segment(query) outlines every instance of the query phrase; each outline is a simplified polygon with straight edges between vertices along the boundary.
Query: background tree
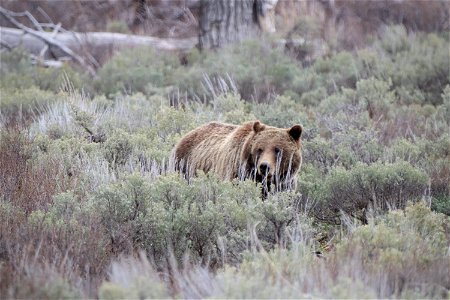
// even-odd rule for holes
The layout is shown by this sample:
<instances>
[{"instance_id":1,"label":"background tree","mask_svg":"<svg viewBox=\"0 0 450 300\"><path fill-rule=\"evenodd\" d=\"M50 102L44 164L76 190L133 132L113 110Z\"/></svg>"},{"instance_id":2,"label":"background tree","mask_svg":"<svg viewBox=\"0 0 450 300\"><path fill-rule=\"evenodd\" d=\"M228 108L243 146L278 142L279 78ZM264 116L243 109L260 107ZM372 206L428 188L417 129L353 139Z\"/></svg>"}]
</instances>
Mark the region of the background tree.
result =
<instances>
[{"instance_id":1,"label":"background tree","mask_svg":"<svg viewBox=\"0 0 450 300\"><path fill-rule=\"evenodd\" d=\"M275 32L275 21L274 23L275 7L279 0L200 0L199 37L199 45L201 49L206 48L218 48L226 44L238 41L250 37L254 37L257 32L261 30L271 32Z\"/></svg>"}]
</instances>

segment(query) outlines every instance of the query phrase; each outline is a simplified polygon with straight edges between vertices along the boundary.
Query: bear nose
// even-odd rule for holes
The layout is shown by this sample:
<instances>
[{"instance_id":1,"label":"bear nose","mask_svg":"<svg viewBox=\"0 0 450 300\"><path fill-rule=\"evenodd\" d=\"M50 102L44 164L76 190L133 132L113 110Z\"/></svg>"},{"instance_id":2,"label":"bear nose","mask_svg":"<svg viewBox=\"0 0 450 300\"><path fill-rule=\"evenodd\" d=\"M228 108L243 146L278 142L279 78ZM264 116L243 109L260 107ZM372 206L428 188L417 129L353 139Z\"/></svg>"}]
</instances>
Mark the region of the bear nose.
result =
<instances>
[{"instance_id":1,"label":"bear nose","mask_svg":"<svg viewBox=\"0 0 450 300\"><path fill-rule=\"evenodd\" d=\"M268 163L261 163L259 167L260 173L264 175L268 174L270 170L270 167Z\"/></svg>"}]
</instances>

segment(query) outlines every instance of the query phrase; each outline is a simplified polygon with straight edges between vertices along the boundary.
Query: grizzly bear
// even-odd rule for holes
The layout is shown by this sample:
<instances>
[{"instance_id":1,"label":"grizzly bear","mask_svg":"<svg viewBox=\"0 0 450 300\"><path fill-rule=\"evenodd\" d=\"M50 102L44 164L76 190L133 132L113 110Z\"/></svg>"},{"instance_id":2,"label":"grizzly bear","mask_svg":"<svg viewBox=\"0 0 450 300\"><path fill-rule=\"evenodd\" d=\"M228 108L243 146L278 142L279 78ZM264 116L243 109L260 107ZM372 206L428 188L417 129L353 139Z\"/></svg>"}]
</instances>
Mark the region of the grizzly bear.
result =
<instances>
[{"instance_id":1,"label":"grizzly bear","mask_svg":"<svg viewBox=\"0 0 450 300\"><path fill-rule=\"evenodd\" d=\"M226 181L236 178L243 179L250 178L262 184L266 192L270 191L270 187L273 182L277 190L294 189L296 176L302 163L301 146L302 125L295 125L287 129L273 127L263 124L259 121L253 121L239 125L235 125L216 122L212 122L197 128L186 134L176 146L172 154L175 162L175 168L185 174L187 178L195 176L197 169L206 173L213 172Z\"/></svg>"}]
</instances>

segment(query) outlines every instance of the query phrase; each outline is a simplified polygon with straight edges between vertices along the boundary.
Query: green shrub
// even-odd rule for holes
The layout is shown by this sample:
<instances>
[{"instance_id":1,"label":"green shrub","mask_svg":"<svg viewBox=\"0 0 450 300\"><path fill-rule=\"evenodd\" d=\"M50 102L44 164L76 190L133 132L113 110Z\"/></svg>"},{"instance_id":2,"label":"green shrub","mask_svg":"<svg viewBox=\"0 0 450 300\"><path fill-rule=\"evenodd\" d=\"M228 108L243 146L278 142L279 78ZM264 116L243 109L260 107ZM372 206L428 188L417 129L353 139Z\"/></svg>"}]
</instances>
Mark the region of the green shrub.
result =
<instances>
[{"instance_id":1,"label":"green shrub","mask_svg":"<svg viewBox=\"0 0 450 300\"><path fill-rule=\"evenodd\" d=\"M250 112L250 105L241 99L240 95L236 94L222 94L213 99L213 110L218 120L229 123L236 124L241 124L247 121L255 120L255 116Z\"/></svg>"},{"instance_id":2,"label":"green shrub","mask_svg":"<svg viewBox=\"0 0 450 300\"><path fill-rule=\"evenodd\" d=\"M202 85L205 73L211 78L223 77L224 78L231 77L243 99L248 100L254 99L259 102L269 98L272 93L280 93L291 88L293 79L295 75L300 69L295 60L289 58L279 49L274 48L266 41L247 41L239 44L227 46L216 53L210 53L197 59L193 65L187 67L184 71L179 73L175 83L182 90L186 90L191 94L195 94L201 96L206 94L207 98L213 96L209 87Z\"/></svg>"},{"instance_id":3,"label":"green shrub","mask_svg":"<svg viewBox=\"0 0 450 300\"><path fill-rule=\"evenodd\" d=\"M73 287L65 280L56 274L49 274L42 270L29 270L33 275L21 280L21 284L16 286L17 291L13 297L16 298L29 298L50 299L70 299L79 298L80 296L77 290Z\"/></svg>"},{"instance_id":4,"label":"green shrub","mask_svg":"<svg viewBox=\"0 0 450 300\"><path fill-rule=\"evenodd\" d=\"M257 232L259 240L268 248L274 245L286 246L291 244L292 240L289 240L289 232L296 229L296 224L298 226L300 209L300 195L293 192L280 192L271 195L260 204L264 218L265 224L260 224L260 228ZM290 236L291 239L296 239L292 236Z\"/></svg>"},{"instance_id":5,"label":"green shrub","mask_svg":"<svg viewBox=\"0 0 450 300\"><path fill-rule=\"evenodd\" d=\"M58 96L49 91L39 89L35 86L31 86L23 89L6 89L2 91L0 106L0 113L5 117L10 117L16 115L20 115L25 118L30 116L37 115L44 111L46 106L56 102Z\"/></svg>"},{"instance_id":6,"label":"green shrub","mask_svg":"<svg viewBox=\"0 0 450 300\"><path fill-rule=\"evenodd\" d=\"M391 82L386 82L373 78L358 81L356 85L356 96L358 100L367 110L371 118L376 120L381 117L384 118L390 118L392 117L391 113L392 105L395 100L395 96L393 92L390 92Z\"/></svg>"},{"instance_id":7,"label":"green shrub","mask_svg":"<svg viewBox=\"0 0 450 300\"><path fill-rule=\"evenodd\" d=\"M321 102L321 101L328 96L326 89L323 87L318 87L320 88L310 90L303 93L301 95L300 99L300 103L302 103L308 106L314 106ZM295 86L295 81L294 84Z\"/></svg>"},{"instance_id":8,"label":"green shrub","mask_svg":"<svg viewBox=\"0 0 450 300\"><path fill-rule=\"evenodd\" d=\"M330 125L335 126L335 131L329 139L319 137L315 137L310 140L305 140L302 142L303 146L303 158L305 164L311 164L318 168L321 172L326 173L334 167L339 166L349 169L359 162L362 163L371 164L378 161L382 161L384 152L384 146L378 141L376 133L370 130L360 130L352 128L350 124L341 124L336 120L332 120Z\"/></svg>"},{"instance_id":9,"label":"green shrub","mask_svg":"<svg viewBox=\"0 0 450 300\"><path fill-rule=\"evenodd\" d=\"M132 284L124 286L120 283L104 282L99 289L99 299L126 299L124 298L133 299L160 299L164 298L166 299L170 298L170 294L167 291L167 289L156 273L148 275L140 273L131 272L126 275L131 277Z\"/></svg>"},{"instance_id":10,"label":"green shrub","mask_svg":"<svg viewBox=\"0 0 450 300\"><path fill-rule=\"evenodd\" d=\"M289 97L285 96L277 96L272 103L265 103L255 104L253 107L253 111L256 117L257 118L264 123L272 126L284 128L288 128L296 124L301 124L305 127L304 130L308 129L312 126L313 122L307 117L308 110L302 105L296 102Z\"/></svg>"},{"instance_id":11,"label":"green shrub","mask_svg":"<svg viewBox=\"0 0 450 300\"><path fill-rule=\"evenodd\" d=\"M354 168L347 170L340 168L335 168L327 175L323 184L322 188L317 191L316 198L321 200L317 213L320 218L333 220L341 211L356 217L364 221L367 219L366 215L367 211L371 209L377 212L394 208L402 208L406 206L407 201L420 199L424 195L428 182L428 178L424 172L414 167L408 163L400 161L392 164L375 163L371 165L357 164Z\"/></svg>"},{"instance_id":12,"label":"green shrub","mask_svg":"<svg viewBox=\"0 0 450 300\"><path fill-rule=\"evenodd\" d=\"M300 296L317 298L408 298L444 298L448 296L447 286L450 282L448 268L449 218L432 212L420 201L404 210L391 211L387 215L370 219L369 225L357 226L344 237L334 242L333 249L320 258L315 255L315 243L311 241L310 223L304 221L298 230L304 232L304 239L294 244L289 249L279 248L269 251L249 251L238 267L229 265L214 272L200 266L189 264L179 267L175 264L171 265L173 271L170 283L164 282L145 257L123 259L113 264L110 281L102 284L101 292L116 298L129 294L134 295L138 290L141 295L156 295L166 297L167 289L172 288L178 298L296 298Z\"/></svg>"},{"instance_id":13,"label":"green shrub","mask_svg":"<svg viewBox=\"0 0 450 300\"><path fill-rule=\"evenodd\" d=\"M338 92L342 86L354 88L359 77L359 71L361 67L358 61L354 59L353 55L349 52L343 51L330 58L322 59L317 60L312 67L315 72L320 76L321 85L327 89L328 93Z\"/></svg>"},{"instance_id":14,"label":"green shrub","mask_svg":"<svg viewBox=\"0 0 450 300\"><path fill-rule=\"evenodd\" d=\"M122 130L118 130L110 135L107 139L104 145L105 158L106 158L112 167L123 165L128 161L130 156L132 152L132 145L130 139L129 134L128 134Z\"/></svg>"},{"instance_id":15,"label":"green shrub","mask_svg":"<svg viewBox=\"0 0 450 300\"><path fill-rule=\"evenodd\" d=\"M431 207L434 211L445 214L445 215L450 216L450 196L446 195L436 195L438 196L432 198L431 203Z\"/></svg>"},{"instance_id":16,"label":"green shrub","mask_svg":"<svg viewBox=\"0 0 450 300\"><path fill-rule=\"evenodd\" d=\"M30 58L25 50L19 47L20 48L16 48L12 51L7 52L3 52L0 59L2 66L0 70L1 78L3 79L5 75L21 71L22 70L26 70L31 67L31 62Z\"/></svg>"},{"instance_id":17,"label":"green shrub","mask_svg":"<svg viewBox=\"0 0 450 300\"><path fill-rule=\"evenodd\" d=\"M450 144L449 137L445 135L433 141L425 138L412 141L401 139L397 140L387 151L388 156L391 161L400 160L407 161L416 166L421 168L430 178L430 195L436 198L436 201L442 200L442 207L446 207L444 199L446 199L449 194L450 166L449 160L450 156L449 148Z\"/></svg>"},{"instance_id":18,"label":"green shrub","mask_svg":"<svg viewBox=\"0 0 450 300\"><path fill-rule=\"evenodd\" d=\"M381 65L380 70L382 78L391 78L396 91L406 103L430 103L435 105L442 103L441 94L445 86L450 83L449 71L450 65L448 51L449 41L444 39L433 33L429 34L424 34L420 33L407 35L405 30L401 27L391 27L383 36L380 43L381 47L387 54L384 58L380 60Z\"/></svg>"},{"instance_id":19,"label":"green shrub","mask_svg":"<svg viewBox=\"0 0 450 300\"><path fill-rule=\"evenodd\" d=\"M152 50L139 48L131 50L126 50L114 56L112 60L103 66L99 72L100 79L95 86L108 95L119 92L126 93L141 91L150 95L155 93L161 95L171 94L175 87L180 89L182 98L185 91L190 98L206 99L215 97L216 89L226 91L234 90L239 92L244 100L256 99L259 103L272 98L274 94L283 94L300 99L301 103L308 105L315 105L328 95L338 92L344 87L355 88L358 80L372 77L387 82L392 82L392 88L404 103L429 103L438 104L442 102L440 95L448 81L448 55L445 50L449 41L432 34L408 35L394 26L384 34L382 40L365 49L358 51L355 55L344 51L326 58L319 58L309 67L303 68L268 41L249 41L219 49L217 53L199 53L195 50L187 56L187 66L181 66L177 55L156 53Z\"/></svg>"},{"instance_id":20,"label":"green shrub","mask_svg":"<svg viewBox=\"0 0 450 300\"><path fill-rule=\"evenodd\" d=\"M62 68L45 68L37 65L33 65L30 58L25 50L17 48L9 52L1 52L0 61L2 67L0 71L0 88L13 91L16 89L26 89L35 86L43 90L47 90L56 93L60 91L66 84L69 81L74 89L80 89L85 82L84 75L80 74L73 69L68 64L64 64Z\"/></svg>"},{"instance_id":21,"label":"green shrub","mask_svg":"<svg viewBox=\"0 0 450 300\"><path fill-rule=\"evenodd\" d=\"M384 286L378 293L378 297L397 297L402 298L411 293L421 297L448 297L448 292L445 287L450 283L448 272L443 270L448 267L449 219L445 215L433 213L422 201L414 205L408 205L405 210L394 211L381 218L377 218L374 223L356 228L351 234L338 244L336 254L330 264L344 265L356 260L365 274L385 274L380 278L370 276L367 282L368 286ZM416 286L415 282L423 282Z\"/></svg>"},{"instance_id":22,"label":"green shrub","mask_svg":"<svg viewBox=\"0 0 450 300\"><path fill-rule=\"evenodd\" d=\"M323 100L323 101L320 105L320 111L324 113L330 113L334 119L340 118L353 123L360 118L361 124L354 124L357 126L367 126L372 124L366 119L365 111L370 119L375 119L377 122L381 119L385 119L389 120L392 116L394 106L392 105L396 99L394 93L390 91L391 83L371 77L371 78L358 80L356 84L356 89L343 88L341 92L333 94ZM356 118L349 120L348 115L354 115L359 114Z\"/></svg>"},{"instance_id":23,"label":"green shrub","mask_svg":"<svg viewBox=\"0 0 450 300\"><path fill-rule=\"evenodd\" d=\"M168 140L172 137L176 135L180 135L185 133L194 127L194 115L190 111L186 111L181 109L176 109L172 107L162 107L154 117L153 123L154 129L159 137L164 140Z\"/></svg>"},{"instance_id":24,"label":"green shrub","mask_svg":"<svg viewBox=\"0 0 450 300\"><path fill-rule=\"evenodd\" d=\"M210 175L202 175L188 183L177 174L161 176L152 183L140 175L134 174L123 178L119 182L105 185L99 189L92 201L92 205L100 216L110 238L114 252L131 251L130 247L145 250L160 268L168 258L168 248L179 262L188 251L192 260L206 262L212 265L220 265L225 262L235 263L241 260L245 250L249 247L249 236L254 234L265 247L271 248L277 245L291 245L298 234L296 230L300 221L297 215L303 207L299 204L300 198L298 194L291 192L277 193L269 196L265 201L261 201L261 190L252 182L223 182Z\"/></svg>"},{"instance_id":25,"label":"green shrub","mask_svg":"<svg viewBox=\"0 0 450 300\"><path fill-rule=\"evenodd\" d=\"M139 47L131 49L126 49L117 54L97 71L99 78L94 85L97 90L108 96L120 93L127 94L138 92L145 92L150 86L155 87L166 87L172 84L172 78L176 72L180 72L179 68L180 64L178 57L174 54L159 52L150 47Z\"/></svg>"},{"instance_id":26,"label":"green shrub","mask_svg":"<svg viewBox=\"0 0 450 300\"><path fill-rule=\"evenodd\" d=\"M248 223L254 223L258 212L255 208L259 202L259 192L251 182L241 183L237 186L232 183L220 181L214 177L201 176L195 179L189 184L177 174L159 177L151 186L144 177L137 175L129 176L117 183L104 186L95 196L93 203L102 219L112 240L113 245L118 251L125 236L129 234L134 247L145 250L159 264L167 259L167 249L171 249L178 260L182 258L185 252L189 251L195 259L209 260L213 264L220 262L223 256L233 260L239 259L241 252L246 248L245 235ZM218 244L219 237L225 247Z\"/></svg>"}]
</instances>

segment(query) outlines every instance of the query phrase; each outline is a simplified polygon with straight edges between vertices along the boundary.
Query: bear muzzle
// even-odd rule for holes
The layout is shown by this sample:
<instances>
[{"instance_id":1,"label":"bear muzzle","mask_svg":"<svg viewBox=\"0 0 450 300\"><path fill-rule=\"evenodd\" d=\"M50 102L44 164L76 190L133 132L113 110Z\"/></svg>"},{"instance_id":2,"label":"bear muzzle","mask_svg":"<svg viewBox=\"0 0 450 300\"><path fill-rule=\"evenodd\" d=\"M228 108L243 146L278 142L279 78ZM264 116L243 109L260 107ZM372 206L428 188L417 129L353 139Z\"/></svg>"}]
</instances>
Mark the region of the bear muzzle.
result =
<instances>
[{"instance_id":1,"label":"bear muzzle","mask_svg":"<svg viewBox=\"0 0 450 300\"><path fill-rule=\"evenodd\" d=\"M261 162L258 166L258 171L259 175L260 175L265 178L265 177L270 178L273 176L274 168L270 166L270 164L266 162Z\"/></svg>"}]
</instances>

